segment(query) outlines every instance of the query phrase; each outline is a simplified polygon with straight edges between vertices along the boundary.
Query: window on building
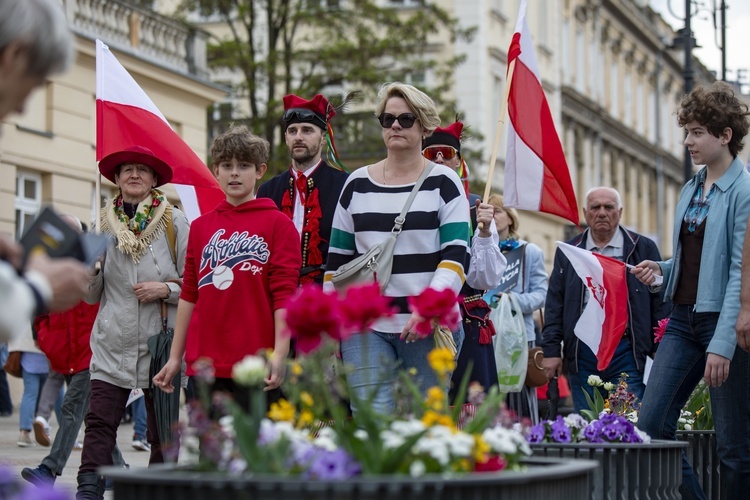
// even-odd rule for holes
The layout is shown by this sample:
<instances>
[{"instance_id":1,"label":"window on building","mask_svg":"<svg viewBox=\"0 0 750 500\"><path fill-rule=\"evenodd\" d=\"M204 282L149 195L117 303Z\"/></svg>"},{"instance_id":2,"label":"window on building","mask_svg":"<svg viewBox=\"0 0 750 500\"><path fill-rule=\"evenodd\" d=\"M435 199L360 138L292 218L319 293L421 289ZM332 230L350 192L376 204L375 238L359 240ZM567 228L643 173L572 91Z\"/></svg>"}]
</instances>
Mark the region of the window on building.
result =
<instances>
[{"instance_id":1,"label":"window on building","mask_svg":"<svg viewBox=\"0 0 750 500\"><path fill-rule=\"evenodd\" d=\"M422 87L426 85L427 81L427 76L425 71L421 70L419 71L412 71L406 74L405 79L405 83L418 87Z\"/></svg>"},{"instance_id":2,"label":"window on building","mask_svg":"<svg viewBox=\"0 0 750 500\"><path fill-rule=\"evenodd\" d=\"M583 29L579 27L576 31L576 73L575 77L576 89L581 93L585 92L585 81L586 69L585 65L586 59L586 55L585 34Z\"/></svg>"},{"instance_id":3,"label":"window on building","mask_svg":"<svg viewBox=\"0 0 750 500\"><path fill-rule=\"evenodd\" d=\"M387 0L387 4L393 7L420 7L424 5L424 0Z\"/></svg>"},{"instance_id":4,"label":"window on building","mask_svg":"<svg viewBox=\"0 0 750 500\"><path fill-rule=\"evenodd\" d=\"M612 62L610 68L610 93L609 98L610 110L610 114L614 116L618 116L619 92L619 82L620 84L618 66L617 55L613 55Z\"/></svg>"},{"instance_id":5,"label":"window on building","mask_svg":"<svg viewBox=\"0 0 750 500\"><path fill-rule=\"evenodd\" d=\"M42 204L42 179L40 175L28 172L19 171L16 175L15 209L16 237L20 238L24 231L29 226L36 216L40 209Z\"/></svg>"},{"instance_id":6,"label":"window on building","mask_svg":"<svg viewBox=\"0 0 750 500\"><path fill-rule=\"evenodd\" d=\"M307 5L310 10L316 9L331 10L339 10L340 6L342 0L307 0Z\"/></svg>"},{"instance_id":7,"label":"window on building","mask_svg":"<svg viewBox=\"0 0 750 500\"><path fill-rule=\"evenodd\" d=\"M645 123L645 108L646 104L644 101L644 85L642 77L638 77L638 80L636 88L636 98L635 102L636 108L636 129L640 135L644 135L646 130Z\"/></svg>"},{"instance_id":8,"label":"window on building","mask_svg":"<svg viewBox=\"0 0 750 500\"><path fill-rule=\"evenodd\" d=\"M633 116L632 111L634 104L632 98L632 81L631 68L626 68L626 69L623 81L623 93L624 115L624 121L627 126L633 126L632 120Z\"/></svg>"},{"instance_id":9,"label":"window on building","mask_svg":"<svg viewBox=\"0 0 750 500\"><path fill-rule=\"evenodd\" d=\"M562 70L563 84L570 85L570 55L569 42L570 44L569 35L570 37L569 31L570 29L569 22L566 18L562 25L562 41L561 45L562 55Z\"/></svg>"}]
</instances>

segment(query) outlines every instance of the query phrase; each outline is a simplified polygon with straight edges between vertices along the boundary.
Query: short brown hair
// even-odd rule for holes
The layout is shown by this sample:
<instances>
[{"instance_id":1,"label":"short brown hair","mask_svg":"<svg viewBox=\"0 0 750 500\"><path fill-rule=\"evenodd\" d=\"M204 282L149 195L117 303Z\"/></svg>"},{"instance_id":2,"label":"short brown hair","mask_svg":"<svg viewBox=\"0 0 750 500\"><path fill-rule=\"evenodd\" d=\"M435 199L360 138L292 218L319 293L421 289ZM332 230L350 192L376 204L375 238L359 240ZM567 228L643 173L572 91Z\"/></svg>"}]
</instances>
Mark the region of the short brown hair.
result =
<instances>
[{"instance_id":1,"label":"short brown hair","mask_svg":"<svg viewBox=\"0 0 750 500\"><path fill-rule=\"evenodd\" d=\"M678 126L683 127L694 120L704 127L713 135L718 138L728 126L732 131L732 137L728 144L729 150L734 158L743 148L743 138L747 135L750 124L748 106L737 98L732 87L724 82L715 82L706 88L698 84L688 95L684 96L677 111Z\"/></svg>"},{"instance_id":2,"label":"short brown hair","mask_svg":"<svg viewBox=\"0 0 750 500\"><path fill-rule=\"evenodd\" d=\"M232 126L225 132L216 137L213 142L210 152L214 165L224 161L235 159L253 164L257 167L262 164L267 164L270 156L270 146L267 140L250 132L246 126Z\"/></svg>"},{"instance_id":3,"label":"short brown hair","mask_svg":"<svg viewBox=\"0 0 750 500\"><path fill-rule=\"evenodd\" d=\"M501 209L508 214L509 221L509 235L518 240L519 237L517 232L518 230L519 224L517 212L512 208L506 208L504 204L504 199L502 195L496 194L492 194L488 199L488 203L497 209Z\"/></svg>"}]
</instances>

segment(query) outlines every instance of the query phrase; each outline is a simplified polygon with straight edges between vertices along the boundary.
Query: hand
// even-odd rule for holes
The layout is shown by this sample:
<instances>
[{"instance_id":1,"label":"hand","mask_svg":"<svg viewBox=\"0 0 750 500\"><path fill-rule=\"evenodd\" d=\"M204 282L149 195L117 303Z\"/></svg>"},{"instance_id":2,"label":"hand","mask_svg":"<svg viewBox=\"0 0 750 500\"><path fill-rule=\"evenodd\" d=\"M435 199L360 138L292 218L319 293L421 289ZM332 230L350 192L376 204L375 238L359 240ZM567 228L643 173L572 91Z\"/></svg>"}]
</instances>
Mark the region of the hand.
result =
<instances>
[{"instance_id":1,"label":"hand","mask_svg":"<svg viewBox=\"0 0 750 500\"><path fill-rule=\"evenodd\" d=\"M134 285L133 287L136 297L141 303L147 303L168 298L167 292L168 288L168 284L161 282L145 282Z\"/></svg>"},{"instance_id":2,"label":"hand","mask_svg":"<svg viewBox=\"0 0 750 500\"><path fill-rule=\"evenodd\" d=\"M175 389L172 383L174 378L181 369L181 360L175 360L170 358L164 366L153 378L154 385L160 388L164 393L172 393Z\"/></svg>"},{"instance_id":3,"label":"hand","mask_svg":"<svg viewBox=\"0 0 750 500\"><path fill-rule=\"evenodd\" d=\"M553 358L544 357L542 363L543 370L548 380L550 380L562 374L562 358L558 357L551 357Z\"/></svg>"},{"instance_id":4,"label":"hand","mask_svg":"<svg viewBox=\"0 0 750 500\"><path fill-rule=\"evenodd\" d=\"M283 356L274 351L269 360L268 364L269 372L269 376L264 379L266 386L263 391L268 391L279 388L284 381L286 368L286 356Z\"/></svg>"},{"instance_id":5,"label":"hand","mask_svg":"<svg viewBox=\"0 0 750 500\"><path fill-rule=\"evenodd\" d=\"M23 256L23 249L18 243L8 236L0 235L0 258L4 259L13 266L16 270L20 270Z\"/></svg>"},{"instance_id":6,"label":"hand","mask_svg":"<svg viewBox=\"0 0 750 500\"><path fill-rule=\"evenodd\" d=\"M408 343L414 342L423 338L423 336L414 330L417 324L426 320L424 318L415 312L413 312L411 316L407 322L400 335L400 339L404 340Z\"/></svg>"},{"instance_id":7,"label":"hand","mask_svg":"<svg viewBox=\"0 0 750 500\"><path fill-rule=\"evenodd\" d=\"M736 326L737 343L744 351L750 352L750 308L744 305L740 309Z\"/></svg>"},{"instance_id":8,"label":"hand","mask_svg":"<svg viewBox=\"0 0 750 500\"><path fill-rule=\"evenodd\" d=\"M656 275L662 276L662 272L660 267L655 261L645 260L633 267L629 272L645 285L649 285L653 284Z\"/></svg>"},{"instance_id":9,"label":"hand","mask_svg":"<svg viewBox=\"0 0 750 500\"><path fill-rule=\"evenodd\" d=\"M89 275L88 270L84 264L73 258L61 258L51 259L45 254L39 254L30 256L26 269L38 272L47 278L52 290L52 298L47 307L52 311L65 311L78 304L89 288Z\"/></svg>"},{"instance_id":10,"label":"hand","mask_svg":"<svg viewBox=\"0 0 750 500\"><path fill-rule=\"evenodd\" d=\"M491 236L490 226L494 216L494 208L491 204L482 203L481 200L476 200L477 214L477 220L479 228L479 236L485 238L486 238Z\"/></svg>"},{"instance_id":11,"label":"hand","mask_svg":"<svg viewBox=\"0 0 750 500\"><path fill-rule=\"evenodd\" d=\"M730 365L730 360L722 356L710 352L707 356L706 364L704 374L704 379L707 385L711 387L719 387L728 377Z\"/></svg>"}]
</instances>

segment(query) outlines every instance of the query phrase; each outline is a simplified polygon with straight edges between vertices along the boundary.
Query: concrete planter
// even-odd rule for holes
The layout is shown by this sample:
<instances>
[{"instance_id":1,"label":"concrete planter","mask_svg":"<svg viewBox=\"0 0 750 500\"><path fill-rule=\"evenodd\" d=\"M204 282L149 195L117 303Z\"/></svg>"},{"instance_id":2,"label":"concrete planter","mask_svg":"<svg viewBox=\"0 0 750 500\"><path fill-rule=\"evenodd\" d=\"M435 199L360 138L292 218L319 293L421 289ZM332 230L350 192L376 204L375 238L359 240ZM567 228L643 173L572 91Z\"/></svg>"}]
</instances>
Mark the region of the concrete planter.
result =
<instances>
[{"instance_id":1,"label":"concrete planter","mask_svg":"<svg viewBox=\"0 0 750 500\"><path fill-rule=\"evenodd\" d=\"M597 466L596 462L583 460L572 461L534 457L527 462L527 469L520 472L477 473L453 477L430 475L417 478L406 476L359 477L342 481L318 481L289 476L262 476L230 477L217 473L194 472L170 465L165 465L143 469L104 468L100 471L114 481L114 497L118 500L162 500L166 498L178 498L182 500L226 499L231 500L267 499L342 500L421 500L460 499L465 500L490 498L500 500L554 499L565 500L585 498L590 488L590 477Z\"/></svg>"},{"instance_id":2,"label":"concrete planter","mask_svg":"<svg viewBox=\"0 0 750 500\"><path fill-rule=\"evenodd\" d=\"M538 443L531 446L535 456L597 460L599 466L592 476L592 488L586 497L592 500L607 499L680 499L679 487L681 483L681 451L687 448L687 443L675 441L655 441L647 444L611 443Z\"/></svg>"}]
</instances>

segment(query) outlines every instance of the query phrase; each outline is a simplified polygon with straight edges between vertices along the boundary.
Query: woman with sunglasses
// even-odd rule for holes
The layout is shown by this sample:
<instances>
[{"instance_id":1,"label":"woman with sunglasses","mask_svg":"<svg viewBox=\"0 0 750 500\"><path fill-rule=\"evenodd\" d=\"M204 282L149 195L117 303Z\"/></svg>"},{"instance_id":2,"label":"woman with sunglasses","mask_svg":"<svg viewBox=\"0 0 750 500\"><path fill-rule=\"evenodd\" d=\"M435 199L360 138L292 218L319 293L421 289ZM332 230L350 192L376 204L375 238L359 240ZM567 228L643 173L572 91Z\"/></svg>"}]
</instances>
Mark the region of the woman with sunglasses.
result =
<instances>
[{"instance_id":1,"label":"woman with sunglasses","mask_svg":"<svg viewBox=\"0 0 750 500\"><path fill-rule=\"evenodd\" d=\"M397 310L395 315L375 321L369 332L353 336L341 343L342 361L352 369L347 374L348 381L357 398L353 398L352 411L357 412L355 399L372 398L374 410L388 414L395 409L394 385L398 369L416 369L419 388L423 391L442 383L427 363L427 354L436 346L433 337L423 338L413 329L421 318L409 311L408 298L419 294L427 288L450 289L458 294L464 282L465 265L469 262L469 206L459 179L454 170L442 165L434 165L414 199L395 247L391 277L384 291ZM433 99L411 85L396 82L384 85L378 94L376 114L383 129L383 138L387 151L386 159L357 170L350 175L342 191L334 217L325 280L327 288L332 289L331 277L340 266L363 254L389 236L394 222L418 180L430 162L422 156L422 141L441 123ZM452 335L459 350L463 340L463 330L459 327Z\"/></svg>"}]
</instances>

